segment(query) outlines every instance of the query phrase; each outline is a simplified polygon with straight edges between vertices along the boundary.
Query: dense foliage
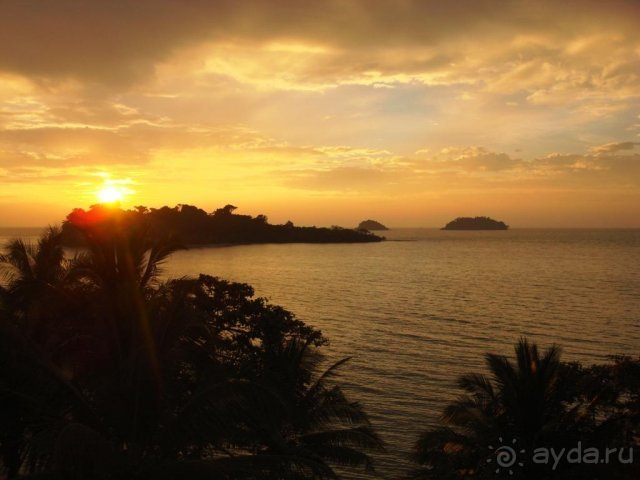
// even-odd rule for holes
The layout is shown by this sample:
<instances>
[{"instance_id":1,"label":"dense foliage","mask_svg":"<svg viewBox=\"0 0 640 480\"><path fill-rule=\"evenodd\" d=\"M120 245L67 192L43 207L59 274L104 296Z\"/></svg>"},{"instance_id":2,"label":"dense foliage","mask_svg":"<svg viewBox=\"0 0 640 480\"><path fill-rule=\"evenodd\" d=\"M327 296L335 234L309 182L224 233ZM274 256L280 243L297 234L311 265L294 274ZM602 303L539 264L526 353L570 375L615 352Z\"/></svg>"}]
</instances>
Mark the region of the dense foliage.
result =
<instances>
[{"instance_id":1,"label":"dense foliage","mask_svg":"<svg viewBox=\"0 0 640 480\"><path fill-rule=\"evenodd\" d=\"M320 331L308 326L284 309L255 297L251 287L205 275L162 282L158 280L159 264L178 247L173 240L154 234L132 213L107 217L96 208L89 212L75 212L70 218L86 247L71 259L63 253L61 232L52 228L33 246L18 240L9 243L0 259L2 275L0 295L0 466L9 478L19 477L61 479L204 478L237 479L336 478L336 466L373 469L368 452L383 448L360 405L347 399L332 377L344 360L322 371L319 348L327 342Z\"/></svg>"},{"instance_id":2,"label":"dense foliage","mask_svg":"<svg viewBox=\"0 0 640 480\"><path fill-rule=\"evenodd\" d=\"M179 205L173 208L165 206L158 209L140 206L126 211L94 204L87 212L83 209L75 209L68 215L67 220L63 225L63 243L70 245L83 245L84 238L77 228L78 224L83 224L88 220L110 221L116 215L123 221L138 228L145 228L152 237L161 238L172 235L183 243L193 245L204 244L294 243L342 243L377 242L384 239L365 231L337 227L327 228L294 226L292 222L281 225L269 224L266 215L251 216L235 214L236 206L227 205L210 213L191 205Z\"/></svg>"},{"instance_id":3,"label":"dense foliage","mask_svg":"<svg viewBox=\"0 0 640 480\"><path fill-rule=\"evenodd\" d=\"M503 475L513 478L538 480L549 479L640 479L640 361L624 357L614 359L613 363L585 368L579 364L561 362L559 348L553 347L541 354L536 345L523 340L516 345L516 364L501 355L487 354L486 361L490 376L471 374L462 376L458 383L464 394L445 408L442 426L425 432L415 446L415 459L421 466L412 476L416 479L491 479ZM607 461L607 448L613 452Z\"/></svg>"}]
</instances>

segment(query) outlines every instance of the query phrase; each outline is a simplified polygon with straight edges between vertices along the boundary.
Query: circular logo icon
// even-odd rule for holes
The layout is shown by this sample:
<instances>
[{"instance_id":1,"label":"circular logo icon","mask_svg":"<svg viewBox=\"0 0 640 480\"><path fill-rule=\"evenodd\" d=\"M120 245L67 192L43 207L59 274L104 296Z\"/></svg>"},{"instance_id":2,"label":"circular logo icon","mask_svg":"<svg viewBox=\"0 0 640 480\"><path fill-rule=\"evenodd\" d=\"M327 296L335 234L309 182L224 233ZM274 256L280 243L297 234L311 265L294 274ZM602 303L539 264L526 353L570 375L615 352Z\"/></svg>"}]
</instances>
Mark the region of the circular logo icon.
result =
<instances>
[{"instance_id":1,"label":"circular logo icon","mask_svg":"<svg viewBox=\"0 0 640 480\"><path fill-rule=\"evenodd\" d=\"M504 468L510 468L515 464L517 460L517 456L516 452L512 447L503 445L503 446L498 447L495 451L496 462L499 467Z\"/></svg>"},{"instance_id":2,"label":"circular logo icon","mask_svg":"<svg viewBox=\"0 0 640 480\"><path fill-rule=\"evenodd\" d=\"M517 449L517 439L512 439L511 443L505 443L502 437L499 437L500 444L497 446L489 445L489 449L492 451L492 455L487 459L487 463L491 463L495 461L496 468L494 473L498 474L503 471L513 475L514 471L512 467L518 466L520 467L525 466L523 462L519 460L519 455L525 453L525 449Z\"/></svg>"}]
</instances>

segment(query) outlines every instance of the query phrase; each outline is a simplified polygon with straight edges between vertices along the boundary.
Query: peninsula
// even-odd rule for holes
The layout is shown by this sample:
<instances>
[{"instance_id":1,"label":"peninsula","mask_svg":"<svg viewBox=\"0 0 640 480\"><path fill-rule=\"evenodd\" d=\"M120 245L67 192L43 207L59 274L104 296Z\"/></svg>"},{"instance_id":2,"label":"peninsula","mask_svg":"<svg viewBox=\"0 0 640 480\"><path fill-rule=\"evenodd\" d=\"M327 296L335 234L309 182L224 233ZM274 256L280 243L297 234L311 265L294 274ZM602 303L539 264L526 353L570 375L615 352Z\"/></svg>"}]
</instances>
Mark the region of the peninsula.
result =
<instances>
[{"instance_id":1,"label":"peninsula","mask_svg":"<svg viewBox=\"0 0 640 480\"><path fill-rule=\"evenodd\" d=\"M384 239L367 231L345 228L334 226L330 228L310 226L296 226L290 221L279 225L269 224L266 216L261 214L254 217L233 213L238 208L229 204L210 213L191 205L180 204L174 207L164 206L158 209L139 206L129 210L123 210L119 206L94 205L88 210L77 208L68 215L62 226L63 242L70 246L81 246L83 242L82 232L86 230L99 231L103 227L115 224L122 227L147 230L153 238L172 238L184 245L197 245L220 244L231 245L242 244L277 243L353 243L378 242Z\"/></svg>"},{"instance_id":2,"label":"peninsula","mask_svg":"<svg viewBox=\"0 0 640 480\"><path fill-rule=\"evenodd\" d=\"M365 220L360 223L357 228L358 230L379 231L385 231L390 229L382 224L374 220L368 219L370 220Z\"/></svg>"},{"instance_id":3,"label":"peninsula","mask_svg":"<svg viewBox=\"0 0 640 480\"><path fill-rule=\"evenodd\" d=\"M504 222L495 220L491 218L483 216L478 217L459 217L445 225L441 230L507 230L509 227Z\"/></svg>"}]
</instances>

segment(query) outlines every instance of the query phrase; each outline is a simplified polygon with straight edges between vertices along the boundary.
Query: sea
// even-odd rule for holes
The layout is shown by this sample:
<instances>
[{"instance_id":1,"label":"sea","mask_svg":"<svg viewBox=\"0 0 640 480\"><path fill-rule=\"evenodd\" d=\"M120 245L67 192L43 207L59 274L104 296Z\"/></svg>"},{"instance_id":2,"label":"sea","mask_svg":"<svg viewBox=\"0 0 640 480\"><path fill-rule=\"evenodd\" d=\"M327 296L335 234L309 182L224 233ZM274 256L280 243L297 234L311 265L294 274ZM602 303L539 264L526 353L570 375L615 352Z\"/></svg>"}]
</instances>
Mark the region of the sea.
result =
<instances>
[{"instance_id":1,"label":"sea","mask_svg":"<svg viewBox=\"0 0 640 480\"><path fill-rule=\"evenodd\" d=\"M338 378L350 398L363 404L388 451L375 457L377 476L344 475L348 478L398 478L413 467L409 456L420 433L440 425L443 407L461 393L455 384L459 375L470 372L486 373L484 355L490 352L512 356L515 343L523 336L545 348L555 344L562 348L562 359L588 365L607 362L612 355L640 356L640 229L512 229L505 231L443 231L436 229L419 228L384 231L387 242L361 244L274 244L193 248L175 253L164 266L163 275L168 279L205 273L254 286L256 294L295 313L298 318L322 330L331 342L325 349L326 364L350 356ZM0 242L18 234L33 241L38 231L0 229Z\"/></svg>"}]
</instances>

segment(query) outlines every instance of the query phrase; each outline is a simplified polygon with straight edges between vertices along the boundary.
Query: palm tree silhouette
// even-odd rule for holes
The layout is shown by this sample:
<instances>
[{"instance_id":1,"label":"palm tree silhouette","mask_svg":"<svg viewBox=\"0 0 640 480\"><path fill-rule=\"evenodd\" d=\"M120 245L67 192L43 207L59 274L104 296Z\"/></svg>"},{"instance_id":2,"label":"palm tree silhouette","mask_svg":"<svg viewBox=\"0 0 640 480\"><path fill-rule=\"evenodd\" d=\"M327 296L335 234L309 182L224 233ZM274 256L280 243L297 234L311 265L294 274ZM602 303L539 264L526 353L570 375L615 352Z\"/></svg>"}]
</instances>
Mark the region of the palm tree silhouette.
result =
<instances>
[{"instance_id":1,"label":"palm tree silhouette","mask_svg":"<svg viewBox=\"0 0 640 480\"><path fill-rule=\"evenodd\" d=\"M541 354L538 347L522 338L515 346L516 360L515 364L503 355L486 354L486 362L490 375L472 374L463 375L458 381L458 386L466 393L445 408L443 418L446 426L424 433L417 442L415 449L415 460L424 467L414 473L416 478L463 478L472 474L476 478L483 478L483 472L487 472L490 479L495 468L488 460L492 454L490 447L496 448L502 441L514 446L515 450L531 451L537 445L553 446L579 431L580 412L567 403L567 396L562 384L560 350L554 345ZM517 474L527 478L538 478L526 464Z\"/></svg>"},{"instance_id":2,"label":"palm tree silhouette","mask_svg":"<svg viewBox=\"0 0 640 480\"><path fill-rule=\"evenodd\" d=\"M290 340L277 351L268 352L260 384L278 400L269 409L251 417L248 427L258 441L253 448L259 458L268 458L263 472L264 478L337 478L336 467L363 467L369 474L374 471L372 460L366 451L383 451L383 444L370 425L368 417L359 403L348 400L339 386L331 381L349 358L336 362L323 371L319 370L322 358L310 346L310 341Z\"/></svg>"},{"instance_id":3,"label":"palm tree silhouette","mask_svg":"<svg viewBox=\"0 0 640 480\"><path fill-rule=\"evenodd\" d=\"M0 427L0 456L8 473L46 474L46 478L301 478L334 478L333 465L362 465L373 468L365 451L381 447L360 405L348 401L338 386L327 384L342 361L317 377L316 348L325 342L320 332L299 321L288 311L253 297L253 290L248 285L234 284L207 276L163 282L158 281L159 264L175 249L175 244L149 241L148 231L113 222L81 224L87 250L66 261L57 230L50 230L34 248L15 240L2 258L6 273L0 307Z\"/></svg>"},{"instance_id":4,"label":"palm tree silhouette","mask_svg":"<svg viewBox=\"0 0 640 480\"><path fill-rule=\"evenodd\" d=\"M46 330L47 326L42 320L45 313L55 305L62 292L62 287L67 271L68 263L65 259L64 252L60 239L60 229L51 226L43 234L35 245L17 239L9 242L4 248L5 253L0 255L0 302L6 309L11 311L13 320L19 321L24 332L31 337L35 336L46 337Z\"/></svg>"}]
</instances>

